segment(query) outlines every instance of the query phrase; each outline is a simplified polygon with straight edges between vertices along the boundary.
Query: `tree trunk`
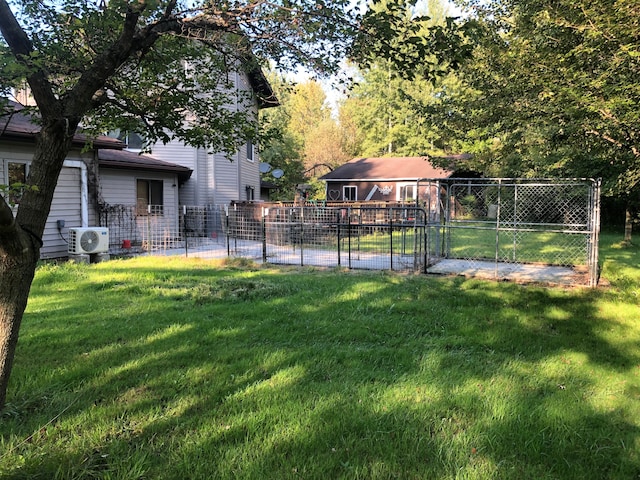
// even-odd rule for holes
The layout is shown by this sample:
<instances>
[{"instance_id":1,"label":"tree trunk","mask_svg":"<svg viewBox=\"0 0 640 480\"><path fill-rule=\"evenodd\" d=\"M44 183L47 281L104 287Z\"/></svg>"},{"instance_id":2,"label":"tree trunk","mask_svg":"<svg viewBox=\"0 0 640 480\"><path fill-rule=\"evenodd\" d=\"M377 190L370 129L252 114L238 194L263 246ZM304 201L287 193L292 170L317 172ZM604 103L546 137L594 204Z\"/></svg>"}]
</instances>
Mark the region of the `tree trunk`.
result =
<instances>
[{"instance_id":1,"label":"tree trunk","mask_svg":"<svg viewBox=\"0 0 640 480\"><path fill-rule=\"evenodd\" d=\"M627 205L625 212L625 220L624 239L624 243L631 244L632 238L632 227L633 217L629 205Z\"/></svg>"},{"instance_id":2,"label":"tree trunk","mask_svg":"<svg viewBox=\"0 0 640 480\"><path fill-rule=\"evenodd\" d=\"M36 146L27 181L28 186L22 196L15 219L10 208L4 200L0 198L0 410L4 407L21 324L42 245L42 237L60 171L71 145L71 141L77 127L77 122L59 118L43 122L42 129L36 140Z\"/></svg>"},{"instance_id":3,"label":"tree trunk","mask_svg":"<svg viewBox=\"0 0 640 480\"><path fill-rule=\"evenodd\" d=\"M19 331L22 319L38 259L39 247L27 233L18 228L0 228L0 370L0 408L4 407L6 399L7 389L17 344Z\"/></svg>"}]
</instances>

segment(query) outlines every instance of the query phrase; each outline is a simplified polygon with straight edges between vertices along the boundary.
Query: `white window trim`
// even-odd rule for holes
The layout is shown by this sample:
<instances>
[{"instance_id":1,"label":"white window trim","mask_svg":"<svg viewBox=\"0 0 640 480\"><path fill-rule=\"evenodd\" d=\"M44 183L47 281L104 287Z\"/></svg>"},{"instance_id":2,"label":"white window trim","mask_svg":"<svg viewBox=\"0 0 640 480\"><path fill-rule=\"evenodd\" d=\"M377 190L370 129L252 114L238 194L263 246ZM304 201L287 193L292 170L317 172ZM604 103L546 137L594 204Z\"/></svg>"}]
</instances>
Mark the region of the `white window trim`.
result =
<instances>
[{"instance_id":1,"label":"white window trim","mask_svg":"<svg viewBox=\"0 0 640 480\"><path fill-rule=\"evenodd\" d=\"M355 185L343 185L343 190L342 195L343 201L357 201L358 195L358 187ZM354 189L355 193L354 197L356 197L352 200L348 200L346 194L346 190L349 189Z\"/></svg>"},{"instance_id":2,"label":"white window trim","mask_svg":"<svg viewBox=\"0 0 640 480\"><path fill-rule=\"evenodd\" d=\"M415 201L417 197L417 187L416 182L404 182L400 183L396 183L396 201L400 202L405 200L401 198L402 192L404 188L402 187L412 187L413 191L413 196L412 201Z\"/></svg>"},{"instance_id":3,"label":"white window trim","mask_svg":"<svg viewBox=\"0 0 640 480\"><path fill-rule=\"evenodd\" d=\"M248 140L246 144L246 149L247 161L251 163L255 163L256 161L257 151L256 147L253 143L252 141ZM251 158L249 155L249 148L251 152Z\"/></svg>"}]
</instances>

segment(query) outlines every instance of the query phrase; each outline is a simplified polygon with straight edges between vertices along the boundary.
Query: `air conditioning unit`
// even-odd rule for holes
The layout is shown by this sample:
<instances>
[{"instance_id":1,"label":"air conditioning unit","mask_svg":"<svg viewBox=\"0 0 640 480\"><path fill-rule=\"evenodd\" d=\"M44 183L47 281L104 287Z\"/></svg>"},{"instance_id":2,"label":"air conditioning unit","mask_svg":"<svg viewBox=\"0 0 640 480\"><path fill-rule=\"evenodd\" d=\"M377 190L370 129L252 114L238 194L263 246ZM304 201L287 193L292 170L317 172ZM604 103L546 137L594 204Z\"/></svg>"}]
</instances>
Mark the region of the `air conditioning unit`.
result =
<instances>
[{"instance_id":1,"label":"air conditioning unit","mask_svg":"<svg viewBox=\"0 0 640 480\"><path fill-rule=\"evenodd\" d=\"M109 233L108 228L100 227L90 227L86 228L69 228L68 254L91 254L108 252L109 246Z\"/></svg>"}]
</instances>

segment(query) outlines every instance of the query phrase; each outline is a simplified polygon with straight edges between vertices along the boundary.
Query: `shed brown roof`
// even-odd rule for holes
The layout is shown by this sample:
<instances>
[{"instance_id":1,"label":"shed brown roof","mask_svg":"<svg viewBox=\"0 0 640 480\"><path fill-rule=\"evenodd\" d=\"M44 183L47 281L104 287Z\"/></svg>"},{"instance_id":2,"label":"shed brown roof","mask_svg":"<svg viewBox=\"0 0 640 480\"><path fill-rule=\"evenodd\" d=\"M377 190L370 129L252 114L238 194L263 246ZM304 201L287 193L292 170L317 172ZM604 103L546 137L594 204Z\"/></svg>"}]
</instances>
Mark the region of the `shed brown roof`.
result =
<instances>
[{"instance_id":1,"label":"shed brown roof","mask_svg":"<svg viewBox=\"0 0 640 480\"><path fill-rule=\"evenodd\" d=\"M356 158L322 176L319 180L416 180L422 178L447 178L453 175L454 171L433 166L429 157L424 156L420 157L382 157ZM450 159L452 165L457 161L467 159L469 155L453 155L442 158Z\"/></svg>"}]
</instances>

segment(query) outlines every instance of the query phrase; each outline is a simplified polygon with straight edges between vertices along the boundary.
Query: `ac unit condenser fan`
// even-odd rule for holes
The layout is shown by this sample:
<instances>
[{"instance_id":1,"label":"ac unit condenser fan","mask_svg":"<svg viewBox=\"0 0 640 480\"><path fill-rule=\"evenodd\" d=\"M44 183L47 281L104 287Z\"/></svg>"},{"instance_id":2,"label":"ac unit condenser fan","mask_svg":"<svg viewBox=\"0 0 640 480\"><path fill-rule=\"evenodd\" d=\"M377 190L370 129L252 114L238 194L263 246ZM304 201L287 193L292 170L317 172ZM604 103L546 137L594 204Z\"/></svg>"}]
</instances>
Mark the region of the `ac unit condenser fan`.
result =
<instances>
[{"instance_id":1,"label":"ac unit condenser fan","mask_svg":"<svg viewBox=\"0 0 640 480\"><path fill-rule=\"evenodd\" d=\"M85 230L81 235L80 240L80 244L82 248L85 252L90 253L97 249L99 242L99 237L98 233L94 230Z\"/></svg>"}]
</instances>

